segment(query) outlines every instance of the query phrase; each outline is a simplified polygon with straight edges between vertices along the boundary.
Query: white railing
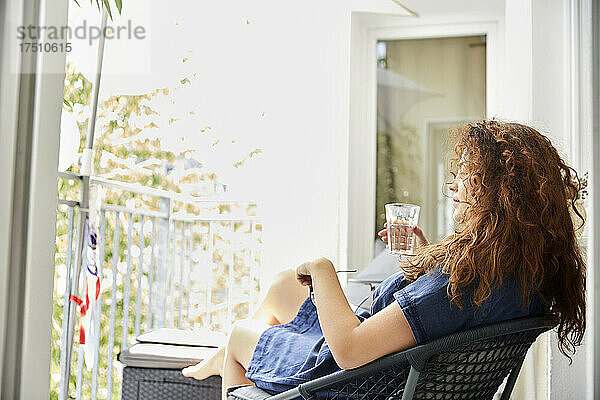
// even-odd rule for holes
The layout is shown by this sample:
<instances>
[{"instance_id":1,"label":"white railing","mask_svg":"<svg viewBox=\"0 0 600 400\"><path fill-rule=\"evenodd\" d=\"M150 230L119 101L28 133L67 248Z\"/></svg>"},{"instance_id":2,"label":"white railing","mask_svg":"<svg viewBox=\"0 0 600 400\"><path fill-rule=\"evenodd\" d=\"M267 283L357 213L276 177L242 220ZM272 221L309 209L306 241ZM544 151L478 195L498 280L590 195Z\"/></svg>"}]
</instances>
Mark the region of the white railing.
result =
<instances>
[{"instance_id":1,"label":"white railing","mask_svg":"<svg viewBox=\"0 0 600 400\"><path fill-rule=\"evenodd\" d=\"M92 186L122 191L126 195L134 194L155 198L158 210L101 203L98 210L90 210L90 216L97 212L97 227L89 230L97 235L96 255L85 245L81 254L76 251L82 233L88 239L90 232L80 232L78 202L59 200L59 217L66 226L66 240L58 242L57 259L64 260L64 275L55 277L55 288L58 279L64 279L64 293L55 292L54 334L60 347L60 363L52 367L60 373L57 390L59 400L74 398L109 399L120 396L121 365L116 359L118 352L131 344L141 332L162 327L226 331L234 320L249 316L257 299L262 225L253 202L229 200L199 200L168 192L139 186L92 178L90 182ZM87 283L91 283L88 297L93 304L87 312L86 345L79 343L82 309L76 303L80 298L85 303ZM93 300L96 275L102 287L98 299ZM79 256L83 262L80 277L74 277ZM73 287L80 287L79 293L71 293ZM63 174L63 178L73 179L78 177ZM68 322L68 315L74 315L74 321Z\"/></svg>"}]
</instances>

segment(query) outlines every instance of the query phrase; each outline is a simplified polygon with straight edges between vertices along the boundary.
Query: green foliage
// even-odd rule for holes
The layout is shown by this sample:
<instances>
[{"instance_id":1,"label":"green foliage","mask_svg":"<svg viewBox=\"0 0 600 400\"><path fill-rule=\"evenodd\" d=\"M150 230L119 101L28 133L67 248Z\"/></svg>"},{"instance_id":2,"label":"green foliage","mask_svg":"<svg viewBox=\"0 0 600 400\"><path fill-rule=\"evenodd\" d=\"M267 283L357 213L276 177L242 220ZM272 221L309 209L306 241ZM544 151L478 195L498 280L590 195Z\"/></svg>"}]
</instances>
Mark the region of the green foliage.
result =
<instances>
[{"instance_id":1,"label":"green foliage","mask_svg":"<svg viewBox=\"0 0 600 400\"><path fill-rule=\"evenodd\" d=\"M101 10L101 3L102 1L102 6L107 9L108 14L112 21L112 12L111 5L109 0L95 0L96 5L99 11ZM122 0L113 0L114 4L116 7L120 15L122 11ZM78 0L73 0L76 4L80 7ZM94 4L94 0L90 0L90 4Z\"/></svg>"},{"instance_id":2,"label":"green foliage","mask_svg":"<svg viewBox=\"0 0 600 400\"><path fill-rule=\"evenodd\" d=\"M111 174L110 178L129 183L138 183L156 188L180 192L178 185L163 172L163 165L170 163L177 159L176 155L161 149L160 139L144 139L141 134L144 129L157 129L150 126L139 128L132 127L129 122L133 116L150 115L157 113L146 104L152 97L165 94L165 90L157 90L149 94L130 96L112 96L98 105L98 118L94 140L94 174L100 176ZM89 114L90 97L92 90L92 84L80 72L76 71L74 65L68 63L65 78L64 105L66 109L77 114L80 134L80 153L85 146L86 136ZM145 171L150 170L150 174L123 167L112 159L101 164L101 158L103 154L110 154L120 159L125 159L137 162L141 162L151 158L157 160L158 164L150 167L145 167ZM190 177L191 183L203 180L210 180L216 182L216 178L209 172L204 175ZM77 173L79 166L72 166L69 171ZM113 204L121 204L115 201L108 200ZM69 198L77 200L77 196Z\"/></svg>"}]
</instances>

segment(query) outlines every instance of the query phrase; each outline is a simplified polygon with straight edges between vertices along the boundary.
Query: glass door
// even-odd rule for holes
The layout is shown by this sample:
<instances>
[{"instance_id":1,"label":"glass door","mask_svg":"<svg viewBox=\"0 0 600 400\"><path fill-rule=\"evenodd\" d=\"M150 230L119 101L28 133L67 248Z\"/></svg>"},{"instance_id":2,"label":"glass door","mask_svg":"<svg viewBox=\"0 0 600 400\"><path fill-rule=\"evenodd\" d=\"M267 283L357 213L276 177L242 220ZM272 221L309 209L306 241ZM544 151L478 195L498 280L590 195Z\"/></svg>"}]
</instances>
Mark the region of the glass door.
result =
<instances>
[{"instance_id":1,"label":"glass door","mask_svg":"<svg viewBox=\"0 0 600 400\"><path fill-rule=\"evenodd\" d=\"M378 64L377 131L376 220L375 232L382 228L385 219L384 204L391 202L413 203L421 206L419 225L431 241L438 241L453 231L452 203L443 187L450 177L447 171L447 163L450 147L447 131L468 121L484 118L486 114L486 45L485 36L458 37L380 41L377 46L377 60Z\"/></svg>"}]
</instances>

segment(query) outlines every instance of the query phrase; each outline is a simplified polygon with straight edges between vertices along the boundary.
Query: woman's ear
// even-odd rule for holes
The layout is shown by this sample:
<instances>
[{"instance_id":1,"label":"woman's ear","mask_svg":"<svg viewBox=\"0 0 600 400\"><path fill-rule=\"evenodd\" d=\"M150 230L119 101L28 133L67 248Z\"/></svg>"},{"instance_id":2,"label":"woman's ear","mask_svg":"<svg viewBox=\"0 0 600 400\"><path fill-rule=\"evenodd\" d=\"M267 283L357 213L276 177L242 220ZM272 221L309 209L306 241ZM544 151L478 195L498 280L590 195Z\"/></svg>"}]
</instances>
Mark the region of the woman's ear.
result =
<instances>
[{"instance_id":1,"label":"woman's ear","mask_svg":"<svg viewBox=\"0 0 600 400\"><path fill-rule=\"evenodd\" d=\"M467 196L474 200L476 200L477 197L481 190L483 190L482 183L483 182L481 174L477 173L473 173L469 178L469 186L467 189Z\"/></svg>"},{"instance_id":2,"label":"woman's ear","mask_svg":"<svg viewBox=\"0 0 600 400\"><path fill-rule=\"evenodd\" d=\"M471 181L472 187L477 188L481 185L482 181L480 174L473 174L471 177Z\"/></svg>"}]
</instances>

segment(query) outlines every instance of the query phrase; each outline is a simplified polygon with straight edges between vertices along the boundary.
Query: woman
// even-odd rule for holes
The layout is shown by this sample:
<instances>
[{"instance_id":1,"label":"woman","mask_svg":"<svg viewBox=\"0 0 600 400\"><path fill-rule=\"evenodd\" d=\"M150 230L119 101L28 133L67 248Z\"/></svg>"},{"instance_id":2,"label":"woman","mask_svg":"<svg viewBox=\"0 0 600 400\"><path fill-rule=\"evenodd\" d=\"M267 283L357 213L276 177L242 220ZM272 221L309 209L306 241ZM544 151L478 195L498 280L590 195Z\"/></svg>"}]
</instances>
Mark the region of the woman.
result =
<instances>
[{"instance_id":1,"label":"woman","mask_svg":"<svg viewBox=\"0 0 600 400\"><path fill-rule=\"evenodd\" d=\"M371 312L353 312L342 291L332 262L323 258L305 263L278 276L252 320L235 323L228 344L212 358L183 371L184 375L202 379L216 374L223 375L223 399L228 386L253 383L271 393L281 392L308 380L342 369L356 368L384 355L426 342L451 333L478 325L532 315L551 315L557 320L559 349L568 357L581 342L585 327L585 265L575 237L575 228L570 216L570 207L578 197L578 179L573 170L566 165L548 139L532 128L520 124L483 121L466 125L454 132L455 145L450 167L454 179L447 187L453 192L454 218L460 228L438 244L428 244L420 228L414 228L418 247L416 254L400 265L401 270L382 283L374 293ZM309 296L308 285L313 285L314 299ZM387 242L385 230L379 235Z\"/></svg>"}]
</instances>

